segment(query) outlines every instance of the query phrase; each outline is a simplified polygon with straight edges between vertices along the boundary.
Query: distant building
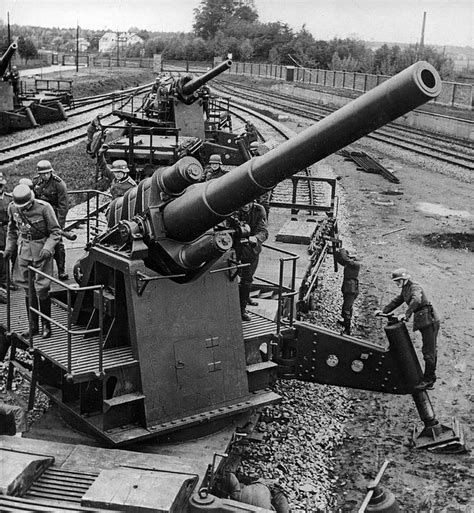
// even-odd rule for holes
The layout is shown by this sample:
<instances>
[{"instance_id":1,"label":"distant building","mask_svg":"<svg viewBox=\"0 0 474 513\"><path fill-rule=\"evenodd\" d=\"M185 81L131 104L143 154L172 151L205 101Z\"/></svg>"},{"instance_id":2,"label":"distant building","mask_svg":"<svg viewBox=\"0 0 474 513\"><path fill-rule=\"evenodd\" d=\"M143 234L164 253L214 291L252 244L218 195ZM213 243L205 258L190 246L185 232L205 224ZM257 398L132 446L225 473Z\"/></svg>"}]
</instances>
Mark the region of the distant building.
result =
<instances>
[{"instance_id":1,"label":"distant building","mask_svg":"<svg viewBox=\"0 0 474 513\"><path fill-rule=\"evenodd\" d=\"M83 38L79 38L77 42L78 44L79 53L80 52L85 52L89 49L90 45L89 41L87 39Z\"/></svg>"},{"instance_id":2,"label":"distant building","mask_svg":"<svg viewBox=\"0 0 474 513\"><path fill-rule=\"evenodd\" d=\"M132 46L138 43L143 44L144 40L135 33L121 32L114 32L110 31L105 33L99 41L99 52L103 53L112 51L117 48L117 42L119 45L119 47Z\"/></svg>"}]
</instances>

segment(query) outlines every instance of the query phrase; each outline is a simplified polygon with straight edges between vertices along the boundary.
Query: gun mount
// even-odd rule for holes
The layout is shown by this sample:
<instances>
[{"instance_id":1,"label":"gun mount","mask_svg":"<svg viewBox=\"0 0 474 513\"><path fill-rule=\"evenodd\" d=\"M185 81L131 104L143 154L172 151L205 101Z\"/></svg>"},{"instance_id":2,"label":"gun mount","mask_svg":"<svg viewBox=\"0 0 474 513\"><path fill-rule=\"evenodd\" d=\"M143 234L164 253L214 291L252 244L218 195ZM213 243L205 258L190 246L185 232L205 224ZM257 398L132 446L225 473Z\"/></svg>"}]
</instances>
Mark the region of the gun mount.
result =
<instances>
[{"instance_id":1,"label":"gun mount","mask_svg":"<svg viewBox=\"0 0 474 513\"><path fill-rule=\"evenodd\" d=\"M12 43L7 49L3 55L0 59L0 77L4 75L7 70L12 58L14 54L17 49L17 43Z\"/></svg>"},{"instance_id":2,"label":"gun mount","mask_svg":"<svg viewBox=\"0 0 474 513\"><path fill-rule=\"evenodd\" d=\"M230 112L229 99L216 96L211 93L207 85L211 80L231 67L232 61L226 60L200 76L185 75L177 78L172 76L158 77L151 91L139 106L134 105L134 99L112 109L113 113L129 124L121 137L113 141L107 141L109 148L106 154L108 158L121 158L127 160L133 174L147 165L168 165L170 153L190 155L207 164L210 154L220 154L224 164L237 165L243 162L237 143L238 137L244 136L233 133ZM248 143L256 137L245 134ZM172 142L172 135L177 140Z\"/></svg>"},{"instance_id":3,"label":"gun mount","mask_svg":"<svg viewBox=\"0 0 474 513\"><path fill-rule=\"evenodd\" d=\"M15 92L10 83L4 81L0 81L0 133L8 133L9 131L36 127L40 124L61 120L66 120L67 116L63 107L60 102L55 99L45 97L45 95L29 97L21 93L20 81L17 81ZM8 48L0 60L0 78L4 75L8 67L12 57L17 48L17 43L12 43Z\"/></svg>"}]
</instances>

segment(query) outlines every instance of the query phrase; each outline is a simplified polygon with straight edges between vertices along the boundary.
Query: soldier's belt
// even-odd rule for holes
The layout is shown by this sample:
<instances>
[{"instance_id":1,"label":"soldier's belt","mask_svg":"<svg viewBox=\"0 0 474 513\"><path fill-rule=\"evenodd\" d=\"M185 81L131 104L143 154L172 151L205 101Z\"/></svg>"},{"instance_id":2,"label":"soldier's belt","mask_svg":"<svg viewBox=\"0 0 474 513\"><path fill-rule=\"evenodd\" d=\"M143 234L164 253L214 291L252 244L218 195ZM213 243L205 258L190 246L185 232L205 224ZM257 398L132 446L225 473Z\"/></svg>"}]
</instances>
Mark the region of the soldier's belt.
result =
<instances>
[{"instance_id":1,"label":"soldier's belt","mask_svg":"<svg viewBox=\"0 0 474 513\"><path fill-rule=\"evenodd\" d=\"M35 241L42 240L46 238L45 236L35 236L23 234L21 236L22 239L30 241Z\"/></svg>"}]
</instances>

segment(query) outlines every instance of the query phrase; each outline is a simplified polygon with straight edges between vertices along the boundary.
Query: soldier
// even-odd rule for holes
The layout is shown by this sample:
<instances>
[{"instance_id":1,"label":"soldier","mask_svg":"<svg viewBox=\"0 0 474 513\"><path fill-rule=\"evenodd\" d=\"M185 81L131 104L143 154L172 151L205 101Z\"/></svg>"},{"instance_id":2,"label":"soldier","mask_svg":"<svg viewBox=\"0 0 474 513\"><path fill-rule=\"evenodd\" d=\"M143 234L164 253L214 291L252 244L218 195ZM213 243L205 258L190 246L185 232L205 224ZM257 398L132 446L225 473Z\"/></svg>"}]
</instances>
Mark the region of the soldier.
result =
<instances>
[{"instance_id":1,"label":"soldier","mask_svg":"<svg viewBox=\"0 0 474 513\"><path fill-rule=\"evenodd\" d=\"M269 214L270 208L270 201L273 188L260 196L257 200L258 203L264 207L268 221ZM253 141L249 145L251 155L255 157L260 156L266 153L261 147L260 143Z\"/></svg>"},{"instance_id":2,"label":"soldier","mask_svg":"<svg viewBox=\"0 0 474 513\"><path fill-rule=\"evenodd\" d=\"M62 231L65 226L68 209L68 201L67 188L65 183L59 176L55 174L50 161L46 160L38 161L37 168L37 174L33 179L35 198L48 202L52 206L60 226ZM58 272L58 278L62 281L66 281L69 277L65 270L66 260L66 253L62 237L55 248L54 258L57 264Z\"/></svg>"},{"instance_id":3,"label":"soldier","mask_svg":"<svg viewBox=\"0 0 474 513\"><path fill-rule=\"evenodd\" d=\"M11 72L6 73L3 78L3 80L8 81L10 81L11 84L13 89L14 94L18 97L20 94L20 75L17 66L13 66L11 70Z\"/></svg>"},{"instance_id":4,"label":"soldier","mask_svg":"<svg viewBox=\"0 0 474 513\"><path fill-rule=\"evenodd\" d=\"M222 167L222 163L221 156L217 154L214 154L210 156L208 165L205 170L205 182L223 176L227 173Z\"/></svg>"},{"instance_id":5,"label":"soldier","mask_svg":"<svg viewBox=\"0 0 474 513\"><path fill-rule=\"evenodd\" d=\"M250 265L240 269L240 274L239 295L242 320L249 321L250 317L246 310L246 305L256 306L258 303L250 299L250 291L253 278L257 268L259 259L259 255L262 249L262 245L268 237L267 221L264 208L257 203L252 202L241 207L237 213L237 217L239 222L247 224L250 228L250 234L247 240L237 245L236 249L237 259Z\"/></svg>"},{"instance_id":6,"label":"soldier","mask_svg":"<svg viewBox=\"0 0 474 513\"><path fill-rule=\"evenodd\" d=\"M86 152L92 156L92 151L91 146L95 135L97 131L102 131L102 126L101 121L103 114L101 111L90 123L87 129L87 137Z\"/></svg>"},{"instance_id":7,"label":"soldier","mask_svg":"<svg viewBox=\"0 0 474 513\"><path fill-rule=\"evenodd\" d=\"M336 253L336 261L344 267L343 281L341 290L343 295L343 302L341 314L342 316L342 320L337 320L338 323L343 325L345 334L350 335L351 331L351 322L354 302L358 295L359 291L359 286L358 277L360 270L360 263L355 254L350 254L348 250L341 248Z\"/></svg>"},{"instance_id":8,"label":"soldier","mask_svg":"<svg viewBox=\"0 0 474 513\"><path fill-rule=\"evenodd\" d=\"M99 151L98 162L99 169L102 175L111 182L110 188L110 192L112 196L112 199L122 196L131 188L137 185L135 181L129 176L129 169L126 160L117 160L113 162L112 166L107 165L104 154L108 147L104 144Z\"/></svg>"},{"instance_id":9,"label":"soldier","mask_svg":"<svg viewBox=\"0 0 474 513\"><path fill-rule=\"evenodd\" d=\"M8 206L12 200L11 195L4 191L4 187L6 184L6 180L4 177L2 172L0 172L0 251L5 250L8 219ZM2 259L0 262L0 287L6 289L7 269L8 262ZM0 295L0 303L5 303L4 297Z\"/></svg>"},{"instance_id":10,"label":"soldier","mask_svg":"<svg viewBox=\"0 0 474 513\"><path fill-rule=\"evenodd\" d=\"M8 209L8 225L6 247L4 253L4 259L11 257L18 249L18 254L14 269L14 279L18 285L25 289L27 314L30 314L29 305L38 310L38 298L39 300L39 310L47 316L51 317L51 300L49 296L50 284L50 279L38 274L34 273L34 290L31 299L29 296L28 267L32 266L50 276L53 271L53 260L54 250L61 237L59 224L52 206L47 202L36 199L32 190L26 184L19 184L14 189L12 194L13 200ZM51 338L51 326L49 320L42 318L42 338ZM31 313L30 325L32 330L31 335L39 334L38 314ZM27 330L21 335L28 338L31 332Z\"/></svg>"},{"instance_id":11,"label":"soldier","mask_svg":"<svg viewBox=\"0 0 474 513\"><path fill-rule=\"evenodd\" d=\"M409 306L404 314L399 314L398 319L407 322L414 313L413 331L420 331L422 338L422 348L423 358L425 362L425 368L423 380L414 387L418 390L432 389L436 380L437 346L437 337L440 325L439 319L427 297L419 283L413 281L407 270L402 267L393 271L392 275L392 279L397 285L401 289L401 293L397 296L381 310L376 310L375 315L388 314L397 308L405 302Z\"/></svg>"}]
</instances>

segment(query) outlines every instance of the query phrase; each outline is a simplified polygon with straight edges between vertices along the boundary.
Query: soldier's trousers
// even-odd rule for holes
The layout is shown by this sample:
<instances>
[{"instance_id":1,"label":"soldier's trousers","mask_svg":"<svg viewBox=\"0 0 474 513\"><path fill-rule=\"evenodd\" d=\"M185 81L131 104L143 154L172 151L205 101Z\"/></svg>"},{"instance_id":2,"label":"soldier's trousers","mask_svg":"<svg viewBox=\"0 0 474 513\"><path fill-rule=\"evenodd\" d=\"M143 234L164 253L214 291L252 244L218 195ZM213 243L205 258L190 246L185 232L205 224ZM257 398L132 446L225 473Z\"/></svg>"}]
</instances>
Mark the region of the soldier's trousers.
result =
<instances>
[{"instance_id":1,"label":"soldier's trousers","mask_svg":"<svg viewBox=\"0 0 474 513\"><path fill-rule=\"evenodd\" d=\"M0 257L0 287L5 288L6 286L7 273L7 269L6 266L8 265L7 261L3 259L3 255L1 256ZM0 251L2 251L6 248L0 246Z\"/></svg>"},{"instance_id":2,"label":"soldier's trousers","mask_svg":"<svg viewBox=\"0 0 474 513\"><path fill-rule=\"evenodd\" d=\"M353 312L353 306L354 302L358 295L357 293L344 293L343 296L343 302L341 314L342 318L350 324Z\"/></svg>"},{"instance_id":3,"label":"soldier's trousers","mask_svg":"<svg viewBox=\"0 0 474 513\"><path fill-rule=\"evenodd\" d=\"M29 280L29 273L28 266L32 266L46 274L52 276L53 272L53 258L51 257L38 263L25 259L18 255L14 270L14 280L16 284L24 289L28 296ZM35 273L33 279L34 287L39 300L43 300L49 298L49 293L51 280Z\"/></svg>"},{"instance_id":4,"label":"soldier's trousers","mask_svg":"<svg viewBox=\"0 0 474 513\"><path fill-rule=\"evenodd\" d=\"M423 343L422 348L422 352L425 363L425 367L424 378L430 381L435 381L436 379L437 349L437 336L439 331L440 323L436 322L420 330Z\"/></svg>"}]
</instances>

